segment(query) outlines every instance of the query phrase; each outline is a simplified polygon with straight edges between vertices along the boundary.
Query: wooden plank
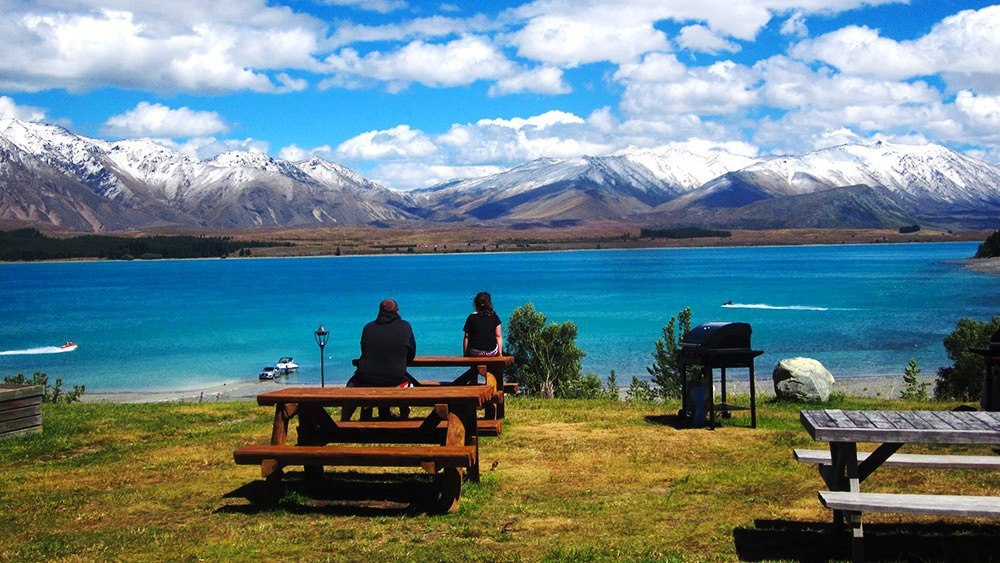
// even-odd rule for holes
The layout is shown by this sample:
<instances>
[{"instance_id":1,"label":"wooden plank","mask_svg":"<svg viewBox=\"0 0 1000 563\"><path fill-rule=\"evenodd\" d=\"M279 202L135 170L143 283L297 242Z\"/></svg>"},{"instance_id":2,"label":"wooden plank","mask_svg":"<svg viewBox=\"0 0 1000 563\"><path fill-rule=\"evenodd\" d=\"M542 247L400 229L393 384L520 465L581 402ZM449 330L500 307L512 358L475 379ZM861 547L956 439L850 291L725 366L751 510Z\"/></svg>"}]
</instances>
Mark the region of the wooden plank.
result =
<instances>
[{"instance_id":1,"label":"wooden plank","mask_svg":"<svg viewBox=\"0 0 1000 563\"><path fill-rule=\"evenodd\" d=\"M27 397L42 396L44 391L42 386L38 385L0 384L0 402L4 402Z\"/></svg>"},{"instance_id":2,"label":"wooden plank","mask_svg":"<svg viewBox=\"0 0 1000 563\"><path fill-rule=\"evenodd\" d=\"M1000 470L1000 456L955 455L943 454L907 454L895 453L884 462L882 466L931 468L946 469L975 469ZM810 464L827 465L832 464L830 452L826 450L817 450L795 449L793 455L797 462ZM858 461L861 462L868 458L870 452L858 452Z\"/></svg>"},{"instance_id":3,"label":"wooden plank","mask_svg":"<svg viewBox=\"0 0 1000 563\"><path fill-rule=\"evenodd\" d=\"M20 408L28 406L36 406L41 405L43 398L41 394L36 396L31 396L18 399L0 402L0 411Z\"/></svg>"},{"instance_id":4,"label":"wooden plank","mask_svg":"<svg viewBox=\"0 0 1000 563\"><path fill-rule=\"evenodd\" d=\"M819 499L829 509L859 512L886 512L906 514L923 514L930 515L995 518L1000 517L1000 497L984 496L901 494L877 493L858 493L835 491L819 491Z\"/></svg>"},{"instance_id":5,"label":"wooden plank","mask_svg":"<svg viewBox=\"0 0 1000 563\"><path fill-rule=\"evenodd\" d=\"M826 412L833 421L833 426L840 428L854 429L856 426L853 420L847 416L845 412L841 410L827 410Z\"/></svg>"},{"instance_id":6,"label":"wooden plank","mask_svg":"<svg viewBox=\"0 0 1000 563\"><path fill-rule=\"evenodd\" d=\"M869 418L867 415L869 411L841 411L853 424L856 428L878 428Z\"/></svg>"},{"instance_id":7,"label":"wooden plank","mask_svg":"<svg viewBox=\"0 0 1000 563\"><path fill-rule=\"evenodd\" d=\"M433 463L439 467L471 467L475 460L475 446L304 446L248 445L234 452L234 459L237 464L257 464L263 461L275 459L284 465L389 466L393 467L412 466L420 466L427 463Z\"/></svg>"},{"instance_id":8,"label":"wooden plank","mask_svg":"<svg viewBox=\"0 0 1000 563\"><path fill-rule=\"evenodd\" d=\"M33 427L40 427L42 423L42 418L40 414L35 416L30 416L14 420L0 422L0 434L4 434Z\"/></svg>"},{"instance_id":9,"label":"wooden plank","mask_svg":"<svg viewBox=\"0 0 1000 563\"><path fill-rule=\"evenodd\" d=\"M911 422L904 417L903 417L901 413L897 411L881 411L882 415L891 423L894 428L902 430L905 429L913 429L915 428Z\"/></svg>"},{"instance_id":10,"label":"wooden plank","mask_svg":"<svg viewBox=\"0 0 1000 563\"><path fill-rule=\"evenodd\" d=\"M2 439L19 435L24 435L38 433L43 431L43 427L39 425L11 431L7 432L0 432L0 439Z\"/></svg>"},{"instance_id":11,"label":"wooden plank","mask_svg":"<svg viewBox=\"0 0 1000 563\"><path fill-rule=\"evenodd\" d=\"M910 423L915 429L930 430L935 428L934 423L925 419L920 411L901 411L900 415Z\"/></svg>"},{"instance_id":12,"label":"wooden plank","mask_svg":"<svg viewBox=\"0 0 1000 563\"><path fill-rule=\"evenodd\" d=\"M0 410L0 422L16 420L18 419L35 416L40 416L40 410L38 406L30 406L26 407L4 410Z\"/></svg>"},{"instance_id":13,"label":"wooden plank","mask_svg":"<svg viewBox=\"0 0 1000 563\"><path fill-rule=\"evenodd\" d=\"M354 405L361 406L433 406L440 403L468 404L479 408L496 397L496 390L486 385L462 385L458 386L434 386L403 388L394 387L300 388L288 388L258 395L256 400L260 406L271 406L279 404L295 403L334 406Z\"/></svg>"},{"instance_id":14,"label":"wooden plank","mask_svg":"<svg viewBox=\"0 0 1000 563\"><path fill-rule=\"evenodd\" d=\"M886 413L882 411L865 411L865 414L868 418L876 427L886 429L896 429L895 424L890 419L886 417Z\"/></svg>"},{"instance_id":15,"label":"wooden plank","mask_svg":"<svg viewBox=\"0 0 1000 563\"><path fill-rule=\"evenodd\" d=\"M976 419L988 429L993 431L1000 432L1000 415L994 412L978 411L970 411L969 417Z\"/></svg>"},{"instance_id":16,"label":"wooden plank","mask_svg":"<svg viewBox=\"0 0 1000 563\"><path fill-rule=\"evenodd\" d=\"M950 412L944 411L940 411L932 413L940 419L952 429L968 431L981 431L985 429L973 417L967 417L961 418Z\"/></svg>"}]
</instances>

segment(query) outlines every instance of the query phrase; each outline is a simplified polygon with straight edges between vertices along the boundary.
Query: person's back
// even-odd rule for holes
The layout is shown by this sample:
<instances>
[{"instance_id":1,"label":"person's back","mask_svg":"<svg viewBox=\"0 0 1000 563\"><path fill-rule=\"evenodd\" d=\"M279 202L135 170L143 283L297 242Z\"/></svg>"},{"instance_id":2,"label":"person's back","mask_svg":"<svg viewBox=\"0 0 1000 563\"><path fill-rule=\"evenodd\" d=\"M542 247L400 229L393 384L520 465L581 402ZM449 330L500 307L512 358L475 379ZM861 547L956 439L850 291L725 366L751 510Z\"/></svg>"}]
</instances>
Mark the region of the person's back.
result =
<instances>
[{"instance_id":1,"label":"person's back","mask_svg":"<svg viewBox=\"0 0 1000 563\"><path fill-rule=\"evenodd\" d=\"M357 369L349 384L355 386L396 386L408 381L406 374L407 363L415 357L416 349L415 339L410 324L399 316L398 307L392 299L385 299L380 305L378 317L363 328L361 339L361 355L358 361Z\"/></svg>"}]
</instances>

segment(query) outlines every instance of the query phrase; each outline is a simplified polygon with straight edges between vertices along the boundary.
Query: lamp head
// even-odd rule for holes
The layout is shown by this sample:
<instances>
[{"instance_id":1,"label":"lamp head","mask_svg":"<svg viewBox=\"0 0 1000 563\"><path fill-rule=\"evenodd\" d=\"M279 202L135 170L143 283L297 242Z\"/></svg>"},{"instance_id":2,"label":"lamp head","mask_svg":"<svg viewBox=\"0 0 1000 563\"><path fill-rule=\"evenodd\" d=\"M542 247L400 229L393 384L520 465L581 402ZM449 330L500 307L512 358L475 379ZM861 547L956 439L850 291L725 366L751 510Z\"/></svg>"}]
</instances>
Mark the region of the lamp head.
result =
<instances>
[{"instance_id":1,"label":"lamp head","mask_svg":"<svg viewBox=\"0 0 1000 563\"><path fill-rule=\"evenodd\" d=\"M321 325L314 333L315 339L317 343L321 348L325 346L329 338L329 331L326 330L324 326Z\"/></svg>"}]
</instances>

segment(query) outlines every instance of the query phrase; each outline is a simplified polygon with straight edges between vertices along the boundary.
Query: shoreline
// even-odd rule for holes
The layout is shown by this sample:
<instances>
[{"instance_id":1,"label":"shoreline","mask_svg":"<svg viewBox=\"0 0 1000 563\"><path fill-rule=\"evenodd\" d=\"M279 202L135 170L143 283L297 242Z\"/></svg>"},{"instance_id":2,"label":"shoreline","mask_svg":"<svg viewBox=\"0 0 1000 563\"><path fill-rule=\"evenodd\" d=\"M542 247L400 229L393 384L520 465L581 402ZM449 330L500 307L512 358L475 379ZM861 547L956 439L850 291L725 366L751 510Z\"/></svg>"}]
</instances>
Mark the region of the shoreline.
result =
<instances>
[{"instance_id":1,"label":"shoreline","mask_svg":"<svg viewBox=\"0 0 1000 563\"><path fill-rule=\"evenodd\" d=\"M248 380L225 383L195 389L181 390L127 391L84 393L80 398L80 403L188 403L238 401L252 401L259 394L291 387L317 387L313 385L289 384L271 380L259 381ZM902 376L855 376L836 379L832 393L858 397L897 399L904 384ZM759 399L774 397L773 383L770 377L756 379L756 388ZM748 380L729 380L727 384L727 393L745 394L749 391ZM934 377L926 377L921 380L930 382L932 392ZM328 387L342 387L342 384L333 384ZM620 387L623 393L627 387Z\"/></svg>"}]
</instances>

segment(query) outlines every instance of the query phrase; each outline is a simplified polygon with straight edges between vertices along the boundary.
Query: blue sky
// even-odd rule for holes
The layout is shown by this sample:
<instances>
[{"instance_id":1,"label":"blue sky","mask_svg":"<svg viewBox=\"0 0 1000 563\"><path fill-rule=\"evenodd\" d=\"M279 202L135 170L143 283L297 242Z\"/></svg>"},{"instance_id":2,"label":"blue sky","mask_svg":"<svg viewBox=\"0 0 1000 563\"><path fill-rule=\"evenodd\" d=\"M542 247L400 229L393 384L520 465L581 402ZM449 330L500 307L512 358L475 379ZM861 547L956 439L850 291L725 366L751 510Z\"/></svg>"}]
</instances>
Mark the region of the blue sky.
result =
<instances>
[{"instance_id":1,"label":"blue sky","mask_svg":"<svg viewBox=\"0 0 1000 563\"><path fill-rule=\"evenodd\" d=\"M37 2L0 0L0 116L59 124L83 135L105 139L148 138L202 159L227 150L258 150L293 161L318 156L344 164L387 186L406 189L499 171L539 157L564 158L670 145L700 152L719 150L755 155L807 151L848 142L938 143L996 164L1000 161L1000 4L943 0L543 0L520 2L425 2L414 0L308 0L277 2L254 0L48 0Z\"/></svg>"}]
</instances>

